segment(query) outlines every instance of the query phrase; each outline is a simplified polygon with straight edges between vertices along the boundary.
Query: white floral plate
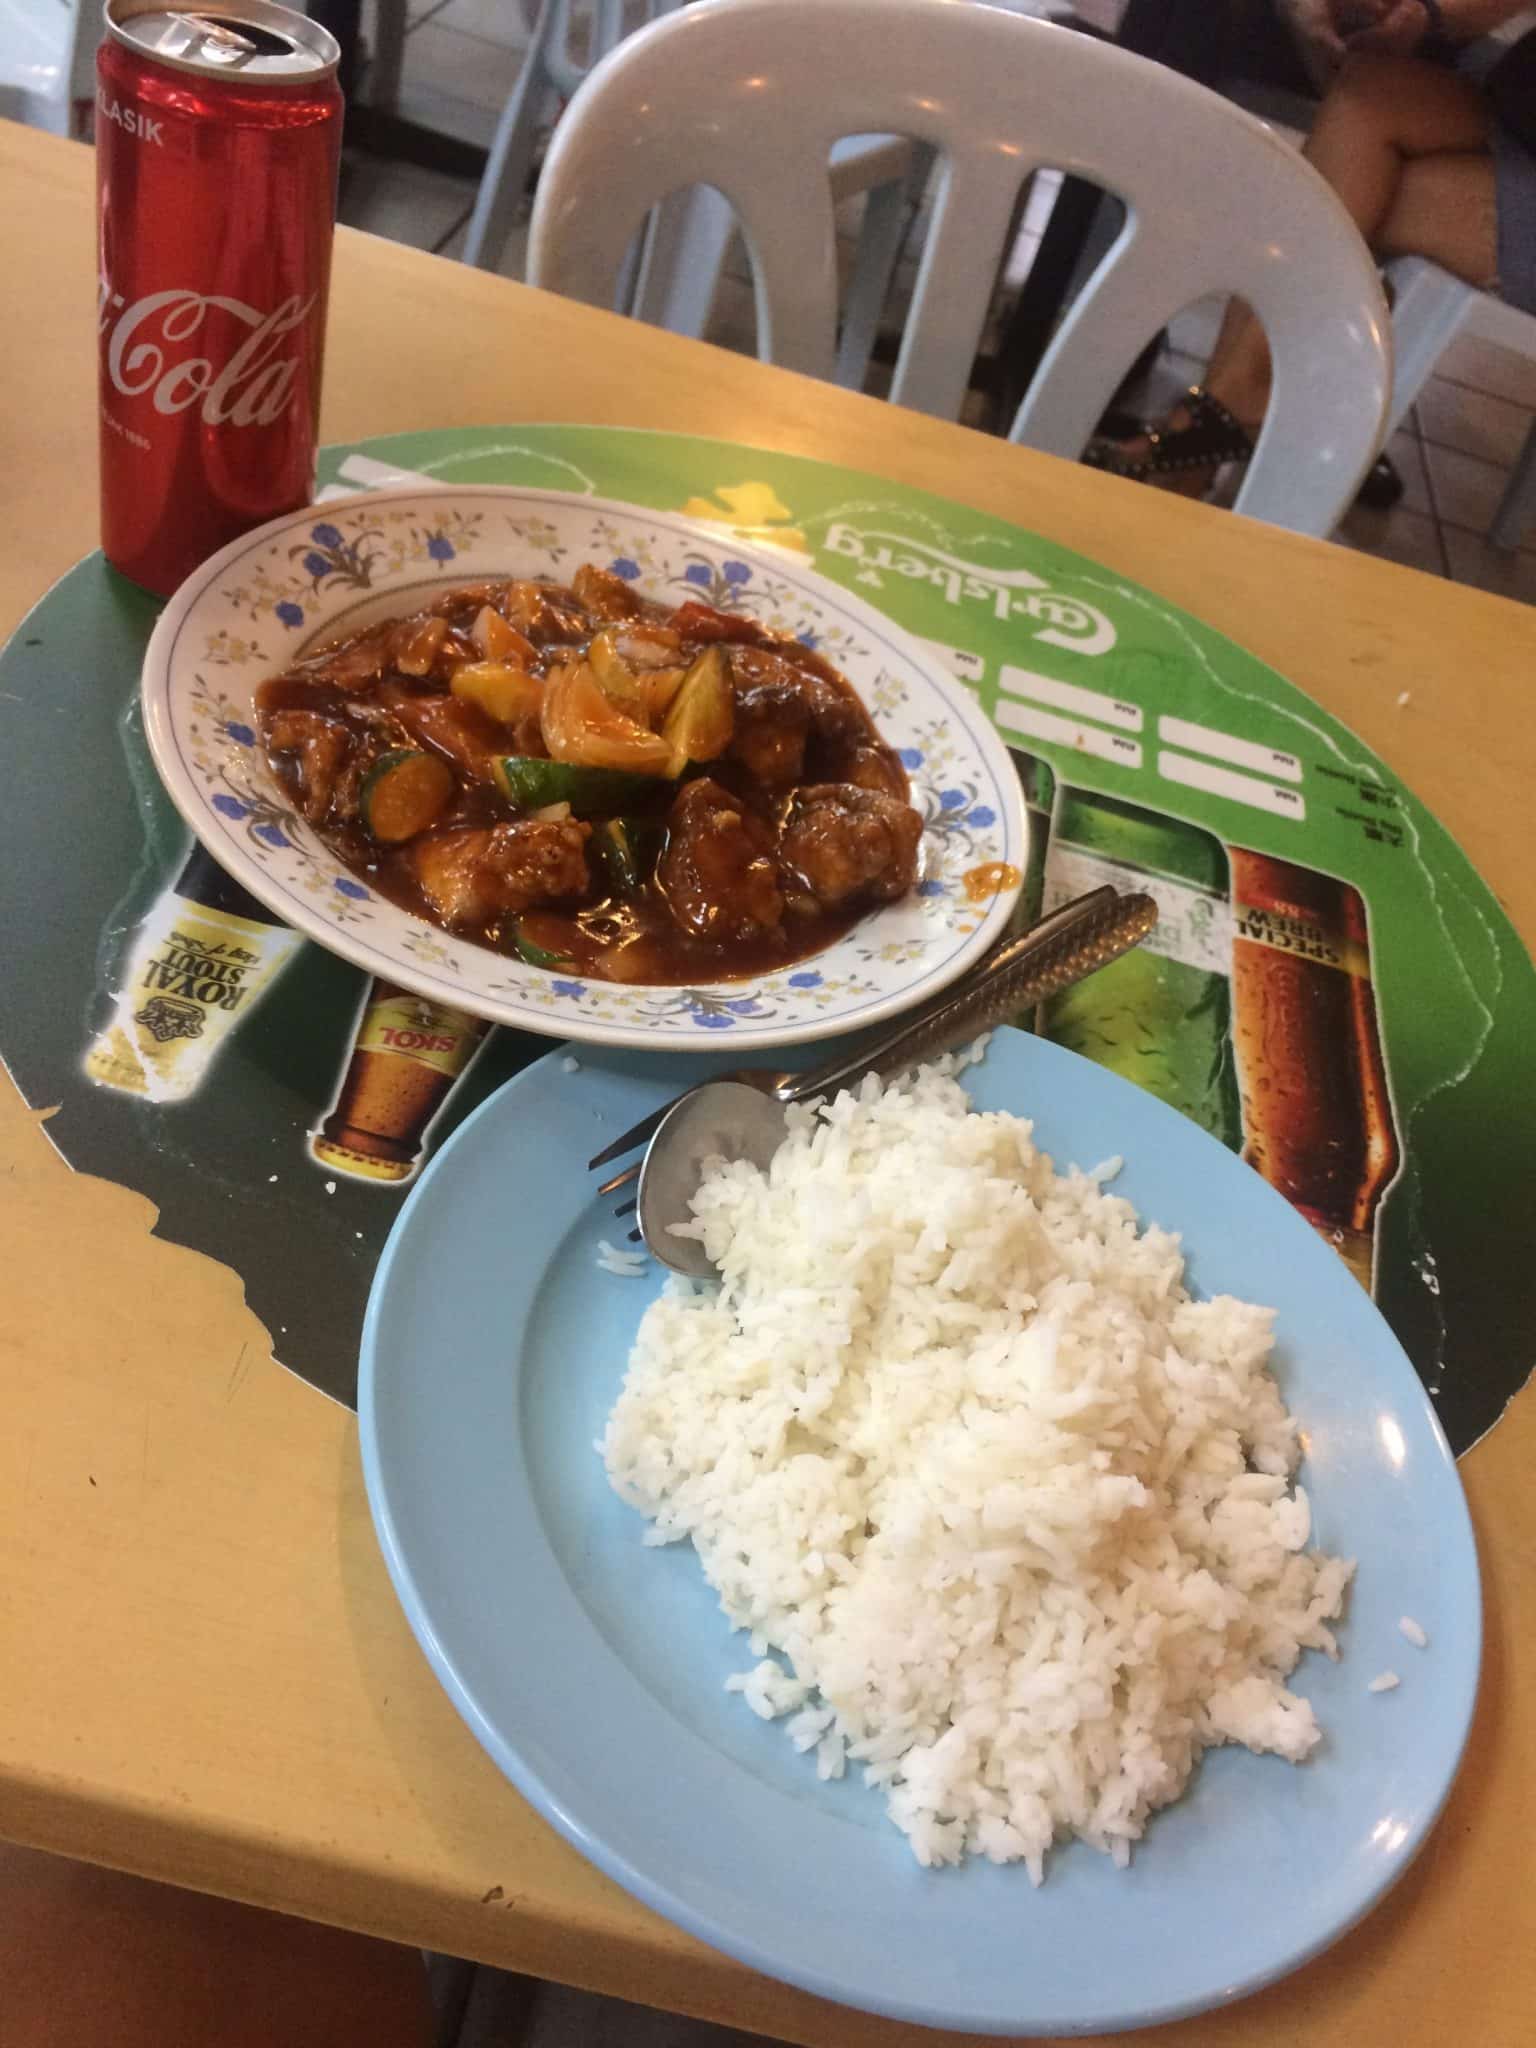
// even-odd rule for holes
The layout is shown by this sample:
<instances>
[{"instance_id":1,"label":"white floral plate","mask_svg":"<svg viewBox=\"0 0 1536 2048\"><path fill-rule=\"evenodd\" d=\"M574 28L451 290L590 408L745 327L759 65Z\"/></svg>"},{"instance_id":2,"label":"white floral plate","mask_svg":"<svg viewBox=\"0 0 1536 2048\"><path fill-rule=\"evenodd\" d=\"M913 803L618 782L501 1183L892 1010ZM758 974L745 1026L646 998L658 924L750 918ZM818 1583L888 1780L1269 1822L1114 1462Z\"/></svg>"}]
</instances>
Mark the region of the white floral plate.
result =
<instances>
[{"instance_id":1,"label":"white floral plate","mask_svg":"<svg viewBox=\"0 0 1536 2048\"><path fill-rule=\"evenodd\" d=\"M481 487L382 493L294 513L241 538L204 564L171 599L149 644L142 680L146 728L156 765L176 805L214 858L272 911L337 954L428 997L505 1024L600 1043L673 1050L726 1030L743 1047L783 1045L861 1028L906 1007L971 966L1004 930L1026 860L1027 816L1010 758L974 700L880 615L791 558L741 548L734 539L684 519L621 503L534 489ZM609 566L663 603L691 597L748 614L821 648L848 676L905 764L926 825L917 890L862 921L837 944L780 972L701 987L629 986L565 977L454 937L396 907L347 870L294 810L263 757L253 710L255 687L313 647L420 604L456 583L513 575L566 579L586 560ZM967 892L966 875L997 863L1007 884L978 903Z\"/></svg>"}]
</instances>

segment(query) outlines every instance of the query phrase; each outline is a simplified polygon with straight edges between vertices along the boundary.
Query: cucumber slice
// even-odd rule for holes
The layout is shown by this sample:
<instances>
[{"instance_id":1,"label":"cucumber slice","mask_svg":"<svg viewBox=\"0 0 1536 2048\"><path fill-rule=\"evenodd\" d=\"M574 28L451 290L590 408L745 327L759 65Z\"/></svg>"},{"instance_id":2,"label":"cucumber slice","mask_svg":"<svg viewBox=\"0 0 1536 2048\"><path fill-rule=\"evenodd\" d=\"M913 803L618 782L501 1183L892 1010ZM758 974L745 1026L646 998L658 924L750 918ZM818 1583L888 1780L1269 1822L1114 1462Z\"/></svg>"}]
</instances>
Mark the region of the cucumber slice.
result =
<instances>
[{"instance_id":1,"label":"cucumber slice","mask_svg":"<svg viewBox=\"0 0 1536 2048\"><path fill-rule=\"evenodd\" d=\"M656 779L612 769L597 768L530 757L500 756L495 765L496 782L510 802L520 809L531 812L565 801L578 818L622 810L625 805L658 788Z\"/></svg>"},{"instance_id":2,"label":"cucumber slice","mask_svg":"<svg viewBox=\"0 0 1536 2048\"><path fill-rule=\"evenodd\" d=\"M366 829L375 840L390 844L410 839L431 825L443 810L455 790L455 778L447 763L437 756L410 749L398 749L384 754L367 773L360 794L360 813Z\"/></svg>"},{"instance_id":3,"label":"cucumber slice","mask_svg":"<svg viewBox=\"0 0 1536 2048\"><path fill-rule=\"evenodd\" d=\"M663 836L663 827L655 820L618 817L605 822L594 834L592 848L602 866L610 886L620 895L633 895L645 884L654 868Z\"/></svg>"},{"instance_id":4,"label":"cucumber slice","mask_svg":"<svg viewBox=\"0 0 1536 2048\"><path fill-rule=\"evenodd\" d=\"M552 969L569 964L572 956L558 954L538 945L524 935L519 925L514 923L507 932L513 949L519 958L527 963L546 969Z\"/></svg>"}]
</instances>

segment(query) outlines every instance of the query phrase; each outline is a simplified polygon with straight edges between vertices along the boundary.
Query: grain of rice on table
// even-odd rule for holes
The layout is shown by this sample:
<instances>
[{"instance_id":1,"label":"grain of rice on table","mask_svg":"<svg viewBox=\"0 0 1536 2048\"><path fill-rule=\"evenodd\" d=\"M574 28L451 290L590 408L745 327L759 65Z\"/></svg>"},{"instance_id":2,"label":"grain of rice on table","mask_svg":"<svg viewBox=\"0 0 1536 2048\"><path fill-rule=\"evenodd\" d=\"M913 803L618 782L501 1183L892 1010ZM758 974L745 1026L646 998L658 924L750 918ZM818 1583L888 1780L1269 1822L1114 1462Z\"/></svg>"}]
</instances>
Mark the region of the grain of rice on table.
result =
<instances>
[{"instance_id":1,"label":"grain of rice on table","mask_svg":"<svg viewBox=\"0 0 1536 2048\"><path fill-rule=\"evenodd\" d=\"M1321 1738L1311 1705L1285 1685L1305 1648L1337 1654L1331 1630L1354 1566L1309 1550L1310 1505L1294 1483L1298 1437L1267 1367L1273 1311L1229 1298L1190 1299L1179 1244L1082 1171L1056 1172L1020 1116L973 1112L950 1059L884 1088L872 1078L826 1105L790 1110L789 1133L768 1171L718 1161L705 1173L691 1225L722 1272L719 1288L674 1279L646 1312L601 1446L612 1485L651 1521L646 1542L692 1540L729 1621L749 1632L756 1665L729 1681L759 1715L779 1718L825 1778L859 1766L924 1864L1022 1860L1039 1883L1051 1842L1075 1834L1124 1864L1152 1812L1179 1796L1204 1747L1229 1741L1300 1762Z\"/></svg>"}]
</instances>

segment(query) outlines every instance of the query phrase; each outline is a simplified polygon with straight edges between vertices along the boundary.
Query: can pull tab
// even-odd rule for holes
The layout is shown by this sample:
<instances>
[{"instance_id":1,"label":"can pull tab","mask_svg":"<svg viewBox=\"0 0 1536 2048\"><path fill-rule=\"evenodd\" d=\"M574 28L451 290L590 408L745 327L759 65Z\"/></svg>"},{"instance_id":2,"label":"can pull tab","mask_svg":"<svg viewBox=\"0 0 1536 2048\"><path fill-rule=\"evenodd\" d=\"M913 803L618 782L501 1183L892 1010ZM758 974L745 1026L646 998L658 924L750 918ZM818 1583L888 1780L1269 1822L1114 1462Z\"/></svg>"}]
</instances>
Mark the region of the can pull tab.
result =
<instances>
[{"instance_id":1,"label":"can pull tab","mask_svg":"<svg viewBox=\"0 0 1536 2048\"><path fill-rule=\"evenodd\" d=\"M201 15L183 17L201 40L201 53L205 59L236 69L256 53L256 44L227 23Z\"/></svg>"},{"instance_id":2,"label":"can pull tab","mask_svg":"<svg viewBox=\"0 0 1536 2048\"><path fill-rule=\"evenodd\" d=\"M194 55L209 63L227 69L242 69L254 58L276 52L287 54L289 45L281 39L259 29L248 33L244 27L211 15L187 13L179 15L161 39L160 48L168 56L185 57Z\"/></svg>"}]
</instances>

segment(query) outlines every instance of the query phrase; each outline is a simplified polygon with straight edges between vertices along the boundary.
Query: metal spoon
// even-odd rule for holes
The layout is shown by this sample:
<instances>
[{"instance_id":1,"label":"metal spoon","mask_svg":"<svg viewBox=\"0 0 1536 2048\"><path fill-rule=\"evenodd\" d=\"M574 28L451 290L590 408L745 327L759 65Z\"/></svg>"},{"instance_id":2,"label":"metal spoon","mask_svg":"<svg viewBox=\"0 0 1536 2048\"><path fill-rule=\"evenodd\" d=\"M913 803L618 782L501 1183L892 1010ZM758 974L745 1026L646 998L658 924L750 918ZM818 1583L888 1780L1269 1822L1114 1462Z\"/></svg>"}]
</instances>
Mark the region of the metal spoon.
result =
<instances>
[{"instance_id":1,"label":"metal spoon","mask_svg":"<svg viewBox=\"0 0 1536 2048\"><path fill-rule=\"evenodd\" d=\"M640 1234L654 1255L675 1271L697 1279L711 1277L715 1270L698 1239L674 1234L674 1226L690 1223L692 1199L710 1160L747 1160L765 1170L783 1140L788 1104L834 1093L873 1072L887 1079L977 1036L1003 1020L1084 978L1139 943L1156 926L1158 911L1151 896L1119 893L1106 887L1074 902L1018 938L1006 942L958 988L947 988L876 1043L799 1075L764 1074L762 1087L738 1079L705 1083L683 1095L665 1115L650 1142L639 1175L637 1213Z\"/></svg>"}]
</instances>

